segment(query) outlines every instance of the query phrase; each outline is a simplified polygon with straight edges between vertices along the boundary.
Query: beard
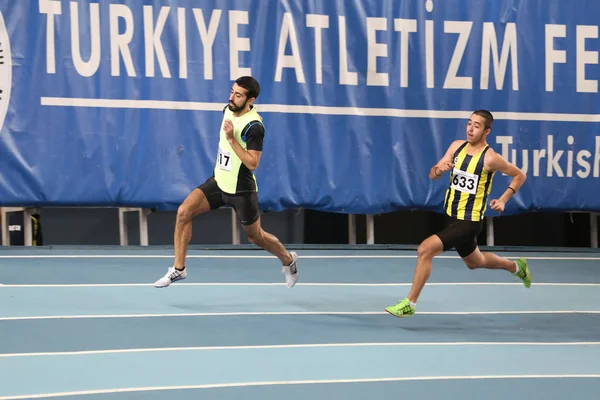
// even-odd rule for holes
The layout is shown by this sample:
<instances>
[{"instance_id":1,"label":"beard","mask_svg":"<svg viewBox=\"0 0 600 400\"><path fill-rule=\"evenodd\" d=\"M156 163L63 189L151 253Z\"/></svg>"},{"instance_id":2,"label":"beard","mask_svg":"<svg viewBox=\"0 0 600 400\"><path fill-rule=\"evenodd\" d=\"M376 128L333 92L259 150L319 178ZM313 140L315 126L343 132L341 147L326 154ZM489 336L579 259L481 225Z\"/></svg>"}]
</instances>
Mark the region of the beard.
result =
<instances>
[{"instance_id":1,"label":"beard","mask_svg":"<svg viewBox=\"0 0 600 400\"><path fill-rule=\"evenodd\" d=\"M240 106L239 107L234 104L236 103L230 102L228 105L229 110L233 112L237 112L243 110L245 107L247 103L247 101Z\"/></svg>"}]
</instances>

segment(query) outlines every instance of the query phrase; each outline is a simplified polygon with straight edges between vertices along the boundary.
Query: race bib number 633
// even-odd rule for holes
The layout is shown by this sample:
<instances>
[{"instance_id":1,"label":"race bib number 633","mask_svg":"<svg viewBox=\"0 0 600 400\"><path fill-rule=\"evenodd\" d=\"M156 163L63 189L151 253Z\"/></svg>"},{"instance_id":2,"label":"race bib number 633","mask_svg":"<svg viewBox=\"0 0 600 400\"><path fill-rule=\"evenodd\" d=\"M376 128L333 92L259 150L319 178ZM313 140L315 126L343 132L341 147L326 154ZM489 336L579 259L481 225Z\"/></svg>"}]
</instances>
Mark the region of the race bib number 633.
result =
<instances>
[{"instance_id":1,"label":"race bib number 633","mask_svg":"<svg viewBox=\"0 0 600 400\"><path fill-rule=\"evenodd\" d=\"M469 194L475 194L478 184L479 176L454 168L452 176L452 187L456 190L461 192L465 192Z\"/></svg>"}]
</instances>

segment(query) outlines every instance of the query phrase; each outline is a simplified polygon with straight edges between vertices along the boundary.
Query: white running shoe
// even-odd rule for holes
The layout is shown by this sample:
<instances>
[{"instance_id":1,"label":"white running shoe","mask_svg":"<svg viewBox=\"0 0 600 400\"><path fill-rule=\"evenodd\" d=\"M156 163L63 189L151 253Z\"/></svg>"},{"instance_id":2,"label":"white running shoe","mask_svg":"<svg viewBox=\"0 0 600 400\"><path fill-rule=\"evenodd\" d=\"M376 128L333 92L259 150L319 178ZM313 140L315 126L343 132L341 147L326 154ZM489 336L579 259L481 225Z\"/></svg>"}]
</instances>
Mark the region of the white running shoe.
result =
<instances>
[{"instance_id":1,"label":"white running shoe","mask_svg":"<svg viewBox=\"0 0 600 400\"><path fill-rule=\"evenodd\" d=\"M297 265L298 255L294 252L289 252L293 260L288 266L283 266L282 271L285 275L286 281L286 286L291 289L296 283L298 279L298 274Z\"/></svg>"},{"instance_id":2,"label":"white running shoe","mask_svg":"<svg viewBox=\"0 0 600 400\"><path fill-rule=\"evenodd\" d=\"M185 279L187 276L187 267L182 270L177 270L174 266L169 269L165 276L164 276L155 282L154 285L157 288L161 288L168 287L172 283L176 281Z\"/></svg>"}]
</instances>

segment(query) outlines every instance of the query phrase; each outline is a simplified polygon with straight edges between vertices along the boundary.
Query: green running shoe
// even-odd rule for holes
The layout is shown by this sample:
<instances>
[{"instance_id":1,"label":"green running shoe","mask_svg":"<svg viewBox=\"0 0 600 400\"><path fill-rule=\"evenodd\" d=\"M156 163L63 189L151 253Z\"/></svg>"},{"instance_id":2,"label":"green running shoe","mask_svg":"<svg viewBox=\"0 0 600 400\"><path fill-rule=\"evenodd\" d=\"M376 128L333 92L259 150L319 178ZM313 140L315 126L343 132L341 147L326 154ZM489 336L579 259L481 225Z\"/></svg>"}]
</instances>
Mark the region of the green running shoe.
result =
<instances>
[{"instance_id":1,"label":"green running shoe","mask_svg":"<svg viewBox=\"0 0 600 400\"><path fill-rule=\"evenodd\" d=\"M415 307L411 306L409 299L405 297L405 299L399 302L398 304L391 306L385 308L385 311L397 317L401 318L410 316L414 315L415 311L416 311Z\"/></svg>"},{"instance_id":2,"label":"green running shoe","mask_svg":"<svg viewBox=\"0 0 600 400\"><path fill-rule=\"evenodd\" d=\"M518 267L518 271L514 274L516 276L523 281L523 283L526 288L530 288L531 284L531 274L529 270L527 260L524 258L519 258L516 262Z\"/></svg>"}]
</instances>

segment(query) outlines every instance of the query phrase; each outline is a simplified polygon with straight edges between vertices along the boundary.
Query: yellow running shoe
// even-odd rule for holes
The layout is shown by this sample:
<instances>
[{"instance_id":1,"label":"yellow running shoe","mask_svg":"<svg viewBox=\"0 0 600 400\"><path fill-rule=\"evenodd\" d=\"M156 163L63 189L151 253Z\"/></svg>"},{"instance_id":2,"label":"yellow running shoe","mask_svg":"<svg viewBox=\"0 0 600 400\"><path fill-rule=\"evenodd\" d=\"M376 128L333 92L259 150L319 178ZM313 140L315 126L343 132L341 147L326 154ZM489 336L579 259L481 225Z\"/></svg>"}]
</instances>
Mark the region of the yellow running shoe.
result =
<instances>
[{"instance_id":1,"label":"yellow running shoe","mask_svg":"<svg viewBox=\"0 0 600 400\"><path fill-rule=\"evenodd\" d=\"M531 274L529 270L527 260L524 258L520 258L516 261L518 268L517 273L513 274L523 281L523 283L526 288L530 288L531 284Z\"/></svg>"},{"instance_id":2,"label":"yellow running shoe","mask_svg":"<svg viewBox=\"0 0 600 400\"><path fill-rule=\"evenodd\" d=\"M397 317L401 318L411 316L415 314L416 308L411 305L409 299L405 298L397 304L392 306L386 307L385 311Z\"/></svg>"}]
</instances>

